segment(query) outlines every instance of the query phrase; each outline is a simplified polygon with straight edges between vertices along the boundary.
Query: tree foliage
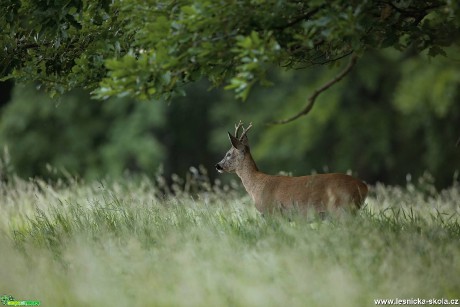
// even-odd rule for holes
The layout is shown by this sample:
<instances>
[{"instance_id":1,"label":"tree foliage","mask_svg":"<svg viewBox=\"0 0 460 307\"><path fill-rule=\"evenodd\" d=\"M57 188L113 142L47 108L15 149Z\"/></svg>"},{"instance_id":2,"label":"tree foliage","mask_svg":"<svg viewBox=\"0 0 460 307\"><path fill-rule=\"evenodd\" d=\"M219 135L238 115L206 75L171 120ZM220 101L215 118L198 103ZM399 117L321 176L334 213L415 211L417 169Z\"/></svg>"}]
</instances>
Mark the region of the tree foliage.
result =
<instances>
[{"instance_id":1,"label":"tree foliage","mask_svg":"<svg viewBox=\"0 0 460 307\"><path fill-rule=\"evenodd\" d=\"M127 170L134 172L139 171L150 174L155 172L164 156L164 148L157 138L159 127L163 122L160 104L137 103L131 99L115 99L105 102L90 102L88 94L82 91L75 90L61 96L62 101L51 100L46 94L38 92L34 87L15 86L11 102L1 111L0 130L0 148L9 150L11 171L23 177L56 178L66 173L92 179L108 176L120 176Z\"/></svg>"},{"instance_id":2,"label":"tree foliage","mask_svg":"<svg viewBox=\"0 0 460 307\"><path fill-rule=\"evenodd\" d=\"M460 96L460 64L449 60L459 52L452 49L447 58L439 57L429 61L423 56L414 56L401 60L402 54L388 50L368 53L342 83L324 93L323 99L308 116L308 120L299 121L291 125L278 125L268 126L261 124L273 119L273 110L277 110L278 118L287 117L302 106L305 97L334 76L334 72L324 67L318 67L309 71L294 71L270 74L277 86L270 89L255 87L246 104L218 103L213 108L212 119L216 127L212 135L212 148L219 148L222 153L229 145L225 133L236 119L256 123L250 134L251 150L260 169L273 174L283 170L296 175L302 175L314 170L318 172L346 172L351 170L369 182L382 181L386 183L404 184L407 178L417 178L427 172L433 175L438 187L449 186L460 171L459 147L455 147L459 136L460 108L459 102Z\"/></svg>"},{"instance_id":3,"label":"tree foliage","mask_svg":"<svg viewBox=\"0 0 460 307\"><path fill-rule=\"evenodd\" d=\"M325 67L317 67L308 71L269 71L269 78L278 85L267 89L256 85L246 104L234 103L233 93L217 90L207 92L208 82L198 82L186 88L187 96L174 98L167 108L161 103L139 103L127 98L104 101L89 101L89 95L74 90L53 100L31 87L16 86L12 100L0 110L0 148L9 148L11 169L23 177L34 176L51 177L56 176L47 170L46 164L86 178L116 177L122 175L124 170L153 175L161 163L167 176L176 173L183 178L191 166L204 165L214 177L213 167L230 145L226 134L238 118L255 124L249 135L251 150L261 170L274 174L284 170L298 176L307 174L314 170L318 172L346 172L350 170L368 182L382 181L388 184L404 184L408 173L417 178L427 171L435 177L437 187L448 187L460 170L459 147L454 146L459 136L458 124L460 120L460 63L451 62L451 54L428 61L424 56L412 56L401 61L401 53L388 51L367 53L360 59L360 63L341 83L327 91L307 119L291 125L267 126L263 124L273 119L273 109L279 118L287 117L303 105L305 97L334 76L335 72ZM457 55L457 50L448 50Z\"/></svg>"},{"instance_id":4,"label":"tree foliage","mask_svg":"<svg viewBox=\"0 0 460 307\"><path fill-rule=\"evenodd\" d=\"M228 145L226 130L239 118L256 123L250 137L254 153L262 169L272 173L283 169L298 175L314 170L339 171L355 170L368 181L382 180L389 183L403 183L408 173L418 176L426 169L434 174L441 186L450 184L454 173L460 169L456 142L458 135L460 84L458 57L460 18L460 2L447 0L405 0L383 1L355 0L307 1L243 0L228 1L184 0L167 1L113 0L94 1L68 0L0 0L0 78L16 80L18 84L32 81L53 96L67 92L58 106L29 87L25 90L17 85L11 102L1 108L0 147L8 146L15 170L23 176L47 175L46 163L88 177L110 174L119 175L124 169L153 172L166 157L165 171L183 175L189 166L204 163L209 169ZM308 120L292 125L265 127L260 124L275 119L291 117L298 110L308 110L321 89L329 87L344 74L348 75L344 81L326 91ZM137 103L127 97L105 104L88 102L89 96L73 88L84 88L92 92L93 97L129 96L137 99L169 98L186 91L189 97L174 100L172 107L165 110L162 105ZM210 85L225 87L234 93L203 92ZM234 104L234 95L251 103ZM201 79L208 79L190 88L185 85ZM272 82L278 85L268 90L259 88ZM190 135L191 125L200 138ZM287 70L271 69L277 65ZM333 69L323 68L328 63Z\"/></svg>"},{"instance_id":5,"label":"tree foliage","mask_svg":"<svg viewBox=\"0 0 460 307\"><path fill-rule=\"evenodd\" d=\"M342 0L320 1L238 0L234 1L189 0L164 1L158 0L91 1L75 0L25 0L21 1L3 0L0 18L0 44L2 67L1 75L4 79L11 78L21 81L37 81L52 94L61 93L76 87L82 87L92 90L95 97L103 98L128 95L143 99L154 97L167 97L183 91L183 85L205 77L215 86L224 85L235 92L237 97L245 99L255 83L270 84L266 74L273 63L288 68L301 68L335 62L353 53L359 56L370 50L389 47L413 53L428 50L429 56L444 55L446 47L458 42L460 23L460 5L457 1L439 0L374 1L364 0L346 1Z\"/></svg>"}]
</instances>

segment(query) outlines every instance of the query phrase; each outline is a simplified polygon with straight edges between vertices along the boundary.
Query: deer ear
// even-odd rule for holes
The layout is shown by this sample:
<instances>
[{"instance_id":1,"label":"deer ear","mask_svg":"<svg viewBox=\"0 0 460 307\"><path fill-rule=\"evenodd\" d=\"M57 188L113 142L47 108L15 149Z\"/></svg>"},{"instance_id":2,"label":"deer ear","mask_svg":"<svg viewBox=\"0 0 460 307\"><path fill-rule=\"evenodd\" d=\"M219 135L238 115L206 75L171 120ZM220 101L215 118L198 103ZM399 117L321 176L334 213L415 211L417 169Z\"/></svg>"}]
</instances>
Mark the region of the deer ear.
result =
<instances>
[{"instance_id":1,"label":"deer ear","mask_svg":"<svg viewBox=\"0 0 460 307\"><path fill-rule=\"evenodd\" d=\"M235 137L230 134L230 132L228 132L228 135L231 143L234 148L239 150L243 150L244 148L244 144L241 142Z\"/></svg>"}]
</instances>

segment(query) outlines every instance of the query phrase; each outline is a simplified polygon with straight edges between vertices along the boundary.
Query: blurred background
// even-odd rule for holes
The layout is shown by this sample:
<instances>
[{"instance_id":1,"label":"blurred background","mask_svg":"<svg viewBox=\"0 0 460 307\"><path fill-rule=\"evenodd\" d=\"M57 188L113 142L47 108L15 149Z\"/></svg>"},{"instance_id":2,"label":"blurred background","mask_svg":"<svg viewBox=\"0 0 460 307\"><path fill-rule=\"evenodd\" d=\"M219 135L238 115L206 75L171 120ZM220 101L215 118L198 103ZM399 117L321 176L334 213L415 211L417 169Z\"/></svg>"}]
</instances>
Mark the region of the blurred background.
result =
<instances>
[{"instance_id":1,"label":"blurred background","mask_svg":"<svg viewBox=\"0 0 460 307\"><path fill-rule=\"evenodd\" d=\"M206 82L199 82L185 88L187 96L174 98L171 102L156 101L140 102L126 98L110 99L105 101L91 100L88 92L76 90L53 100L33 84L21 85L8 82L0 82L0 125L1 171L2 175L14 173L25 178L40 176L52 180L68 174L90 180L134 174L155 175L161 168L168 179L173 173L184 177L191 166L203 166L208 169L211 180L217 176L214 166L230 147L226 132L233 132L235 123L241 120L254 123L249 136L253 155L260 169L273 175L282 171L295 175L301 175L316 172L351 172L369 183L403 184L408 180L429 172L438 188L449 186L457 178L460 167L460 146L456 146L460 136L460 55L457 59L438 57L428 60L426 56L405 54L386 50L368 54L361 58L351 74L319 97L312 111L307 116L285 125L268 125L269 121L286 118L298 112L302 108L313 91L336 75L338 70L326 66L294 71L273 68L270 78L274 86L254 88L246 102L237 101L231 92L211 88ZM228 180L232 175L219 176Z\"/></svg>"}]
</instances>

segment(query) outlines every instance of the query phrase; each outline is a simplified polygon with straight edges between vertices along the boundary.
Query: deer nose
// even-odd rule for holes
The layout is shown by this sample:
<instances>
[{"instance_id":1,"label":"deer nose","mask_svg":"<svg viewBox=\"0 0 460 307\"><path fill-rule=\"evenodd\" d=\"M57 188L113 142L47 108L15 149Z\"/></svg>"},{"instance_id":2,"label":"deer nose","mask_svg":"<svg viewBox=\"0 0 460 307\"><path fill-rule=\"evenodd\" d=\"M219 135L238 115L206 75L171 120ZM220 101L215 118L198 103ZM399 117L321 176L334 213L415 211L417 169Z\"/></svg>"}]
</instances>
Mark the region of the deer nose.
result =
<instances>
[{"instance_id":1,"label":"deer nose","mask_svg":"<svg viewBox=\"0 0 460 307\"><path fill-rule=\"evenodd\" d=\"M216 170L220 172L224 170L223 169L222 167L218 162L215 166Z\"/></svg>"}]
</instances>

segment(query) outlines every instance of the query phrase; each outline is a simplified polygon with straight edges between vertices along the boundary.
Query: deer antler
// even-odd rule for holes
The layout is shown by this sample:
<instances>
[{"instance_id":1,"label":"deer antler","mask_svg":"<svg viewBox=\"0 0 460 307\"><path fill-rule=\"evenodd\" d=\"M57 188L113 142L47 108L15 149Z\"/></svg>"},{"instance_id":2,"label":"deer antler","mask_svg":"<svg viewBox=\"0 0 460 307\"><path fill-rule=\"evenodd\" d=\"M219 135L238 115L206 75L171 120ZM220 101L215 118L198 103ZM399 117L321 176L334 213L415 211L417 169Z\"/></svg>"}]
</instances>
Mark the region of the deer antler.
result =
<instances>
[{"instance_id":1,"label":"deer antler","mask_svg":"<svg viewBox=\"0 0 460 307\"><path fill-rule=\"evenodd\" d=\"M239 130L243 125L242 121L240 120L238 124L235 124L235 133L234 133L236 138L238 138L238 132ZM244 131L244 128L243 129Z\"/></svg>"},{"instance_id":2,"label":"deer antler","mask_svg":"<svg viewBox=\"0 0 460 307\"><path fill-rule=\"evenodd\" d=\"M250 129L252 126L252 122L247 126L249 127L245 128L243 126L243 131L240 137L239 138L240 142L241 140L242 142L243 138Z\"/></svg>"}]
</instances>

